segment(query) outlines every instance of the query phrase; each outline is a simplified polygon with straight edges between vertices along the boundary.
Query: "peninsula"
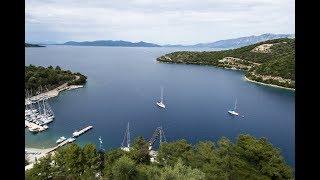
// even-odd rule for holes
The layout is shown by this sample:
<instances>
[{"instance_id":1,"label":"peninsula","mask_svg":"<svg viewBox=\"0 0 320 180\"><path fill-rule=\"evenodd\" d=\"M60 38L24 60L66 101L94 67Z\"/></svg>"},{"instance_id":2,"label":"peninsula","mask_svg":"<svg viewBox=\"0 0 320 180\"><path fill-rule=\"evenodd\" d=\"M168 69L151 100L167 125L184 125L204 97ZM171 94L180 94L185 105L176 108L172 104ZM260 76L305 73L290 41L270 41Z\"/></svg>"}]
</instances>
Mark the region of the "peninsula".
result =
<instances>
[{"instance_id":1,"label":"peninsula","mask_svg":"<svg viewBox=\"0 0 320 180\"><path fill-rule=\"evenodd\" d=\"M27 96L26 94L27 99L38 99L45 96L48 98L54 97L58 95L60 91L73 89L81 87L85 84L87 80L86 76L79 73L74 73L69 70L63 70L58 66L54 67L50 66L46 68L41 66L30 65L25 67L25 85Z\"/></svg>"},{"instance_id":2,"label":"peninsula","mask_svg":"<svg viewBox=\"0 0 320 180\"><path fill-rule=\"evenodd\" d=\"M250 81L294 90L295 86L295 39L285 38L270 40L250 45L235 49L216 51L205 51L201 52L185 51L180 51L167 54L157 58L157 61L161 62L174 63L194 64L201 65L209 65L217 67L228 68L236 70L242 70L246 71L245 78Z\"/></svg>"},{"instance_id":3,"label":"peninsula","mask_svg":"<svg viewBox=\"0 0 320 180\"><path fill-rule=\"evenodd\" d=\"M41 45L35 44L25 43L25 47L46 47Z\"/></svg>"}]
</instances>

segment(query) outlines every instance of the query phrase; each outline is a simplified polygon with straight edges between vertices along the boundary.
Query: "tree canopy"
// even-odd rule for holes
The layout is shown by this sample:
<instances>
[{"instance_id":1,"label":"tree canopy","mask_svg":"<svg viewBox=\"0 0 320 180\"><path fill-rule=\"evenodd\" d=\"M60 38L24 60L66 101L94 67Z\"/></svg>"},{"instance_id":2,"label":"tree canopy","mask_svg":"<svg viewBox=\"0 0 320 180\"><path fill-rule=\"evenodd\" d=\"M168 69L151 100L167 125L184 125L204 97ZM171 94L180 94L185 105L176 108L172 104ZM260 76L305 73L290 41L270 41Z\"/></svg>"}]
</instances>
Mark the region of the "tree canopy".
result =
<instances>
[{"instance_id":1,"label":"tree canopy","mask_svg":"<svg viewBox=\"0 0 320 180\"><path fill-rule=\"evenodd\" d=\"M110 150L103 152L97 151L93 144L88 144L81 148L76 144L73 143L62 148L57 151L54 156L48 156L39 160L32 169L26 172L26 179L95 179L98 177L105 179L122 179L126 180L135 179L165 180L170 179L177 180L226 179L230 180L235 179L271 179L291 179L294 177L292 168L287 165L278 148L276 148L264 138L258 139L252 136L245 134L240 134L234 143L228 139L223 137L218 142L206 141L201 141L194 145L190 144L185 140L180 140L161 144L156 158L156 162L151 163L149 153L145 153L146 149L145 145L148 144L142 137L136 138L130 151L124 151L119 148Z\"/></svg>"},{"instance_id":2,"label":"tree canopy","mask_svg":"<svg viewBox=\"0 0 320 180\"><path fill-rule=\"evenodd\" d=\"M87 77L79 73L73 73L69 70L63 70L58 66L54 67L50 66L46 68L41 66L38 66L30 65L25 67L25 88L34 95L35 95L37 91L40 91L40 86L42 89L42 91L45 91L46 89L51 90L65 83L67 83L70 85L81 85L86 83L86 81Z\"/></svg>"},{"instance_id":3,"label":"tree canopy","mask_svg":"<svg viewBox=\"0 0 320 180\"><path fill-rule=\"evenodd\" d=\"M294 87L295 85L293 82L291 83L279 81L276 79L264 79L259 76L266 76L279 77L293 81L295 80L295 39L283 38L279 39L270 40L247 46L239 48L219 51L205 51L201 52L189 51L180 51L167 54L157 58L157 61L167 62L174 63L197 64L202 65L210 65L220 67L241 69L250 72L246 74L247 78L258 81L268 83L274 84L286 87ZM265 52L253 51L253 49L259 46L266 44L272 44L269 52ZM219 61L227 57L237 58L241 60L231 62L227 62Z\"/></svg>"}]
</instances>

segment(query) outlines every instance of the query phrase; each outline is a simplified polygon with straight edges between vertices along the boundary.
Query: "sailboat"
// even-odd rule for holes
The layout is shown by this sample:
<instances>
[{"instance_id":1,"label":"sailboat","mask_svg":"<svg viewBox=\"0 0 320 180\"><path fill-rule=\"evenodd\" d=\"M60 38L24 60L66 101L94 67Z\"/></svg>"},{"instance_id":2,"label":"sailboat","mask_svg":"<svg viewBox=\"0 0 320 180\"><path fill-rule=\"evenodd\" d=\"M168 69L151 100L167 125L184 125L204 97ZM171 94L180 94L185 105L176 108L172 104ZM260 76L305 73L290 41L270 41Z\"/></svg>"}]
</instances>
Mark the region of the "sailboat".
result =
<instances>
[{"instance_id":1,"label":"sailboat","mask_svg":"<svg viewBox=\"0 0 320 180\"><path fill-rule=\"evenodd\" d=\"M161 97L160 101L156 102L157 105L162 108L165 108L165 104L163 102L163 88L161 88Z\"/></svg>"},{"instance_id":2,"label":"sailboat","mask_svg":"<svg viewBox=\"0 0 320 180\"><path fill-rule=\"evenodd\" d=\"M228 113L235 116L238 116L239 114L240 113L236 112L237 104L237 98L235 102L234 109L233 110L229 110Z\"/></svg>"},{"instance_id":3,"label":"sailboat","mask_svg":"<svg viewBox=\"0 0 320 180\"><path fill-rule=\"evenodd\" d=\"M100 150L106 151L105 150L103 147L103 141L101 136L97 139L99 139Z\"/></svg>"},{"instance_id":4,"label":"sailboat","mask_svg":"<svg viewBox=\"0 0 320 180\"><path fill-rule=\"evenodd\" d=\"M127 127L125 132L123 141L121 145L121 149L124 151L130 151L130 134L129 123L128 121ZM125 141L127 141L127 145L125 147Z\"/></svg>"}]
</instances>

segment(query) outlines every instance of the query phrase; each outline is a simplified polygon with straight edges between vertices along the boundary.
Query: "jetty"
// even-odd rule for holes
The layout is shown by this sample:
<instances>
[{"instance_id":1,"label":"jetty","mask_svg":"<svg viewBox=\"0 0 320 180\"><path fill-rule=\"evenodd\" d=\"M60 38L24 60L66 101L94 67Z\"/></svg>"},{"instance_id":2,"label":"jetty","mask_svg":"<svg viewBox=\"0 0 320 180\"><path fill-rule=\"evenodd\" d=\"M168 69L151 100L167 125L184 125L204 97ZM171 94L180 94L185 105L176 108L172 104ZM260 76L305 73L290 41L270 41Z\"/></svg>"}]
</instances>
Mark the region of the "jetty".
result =
<instances>
[{"instance_id":1,"label":"jetty","mask_svg":"<svg viewBox=\"0 0 320 180\"><path fill-rule=\"evenodd\" d=\"M60 143L56 146L47 150L48 151L44 152L46 154L50 153L54 151L58 148L63 146L69 143L71 143L75 141L77 139L73 138L69 137L71 138L69 138L64 141Z\"/></svg>"},{"instance_id":2,"label":"jetty","mask_svg":"<svg viewBox=\"0 0 320 180\"><path fill-rule=\"evenodd\" d=\"M87 131L93 128L93 126L89 125L91 126L88 126L79 131L74 132L73 134L73 137L70 137L64 141L55 146L55 147L49 149L47 150L49 151L43 152L47 154L54 151L58 148L63 146L69 143L71 143L75 141L76 141L76 137L77 137L83 134ZM77 136L74 136L74 134L77 132Z\"/></svg>"},{"instance_id":3,"label":"jetty","mask_svg":"<svg viewBox=\"0 0 320 180\"><path fill-rule=\"evenodd\" d=\"M84 133L93 128L93 126L88 126L84 128L79 131L75 131L73 134L73 137L77 137Z\"/></svg>"},{"instance_id":4,"label":"jetty","mask_svg":"<svg viewBox=\"0 0 320 180\"><path fill-rule=\"evenodd\" d=\"M55 150L65 145L73 142L77 140L76 139L75 137L69 137L69 138L55 146L55 147L44 149L40 149L28 148L27 147L25 151L27 159L31 162L29 165L25 166L25 170L28 170L32 168L37 159L44 157L49 154L52 153L54 153ZM77 137L83 134L87 131L93 128L93 126L88 126L79 131L75 131L77 132L76 138ZM32 127L35 125L39 126L39 125L25 121L27 127L32 126ZM75 133L74 131L73 135Z\"/></svg>"}]
</instances>

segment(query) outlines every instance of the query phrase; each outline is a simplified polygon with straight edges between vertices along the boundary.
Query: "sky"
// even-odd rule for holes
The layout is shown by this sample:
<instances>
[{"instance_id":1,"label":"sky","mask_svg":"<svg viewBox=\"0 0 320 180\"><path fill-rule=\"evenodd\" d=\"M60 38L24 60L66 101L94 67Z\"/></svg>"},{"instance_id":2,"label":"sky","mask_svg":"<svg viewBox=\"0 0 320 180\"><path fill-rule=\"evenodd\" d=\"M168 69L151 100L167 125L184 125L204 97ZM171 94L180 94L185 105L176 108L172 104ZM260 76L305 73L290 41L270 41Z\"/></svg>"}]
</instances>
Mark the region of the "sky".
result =
<instances>
[{"instance_id":1,"label":"sky","mask_svg":"<svg viewBox=\"0 0 320 180\"><path fill-rule=\"evenodd\" d=\"M142 41L160 44L190 44L212 42L219 40L254 35L259 35L264 33L291 34L295 33L295 0L25 0L25 30L26 42L55 42L78 41L109 40L125 40L135 42Z\"/></svg>"}]
</instances>

